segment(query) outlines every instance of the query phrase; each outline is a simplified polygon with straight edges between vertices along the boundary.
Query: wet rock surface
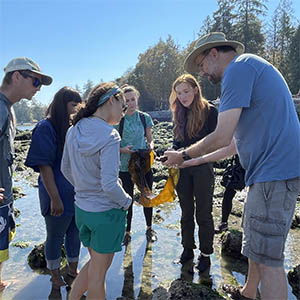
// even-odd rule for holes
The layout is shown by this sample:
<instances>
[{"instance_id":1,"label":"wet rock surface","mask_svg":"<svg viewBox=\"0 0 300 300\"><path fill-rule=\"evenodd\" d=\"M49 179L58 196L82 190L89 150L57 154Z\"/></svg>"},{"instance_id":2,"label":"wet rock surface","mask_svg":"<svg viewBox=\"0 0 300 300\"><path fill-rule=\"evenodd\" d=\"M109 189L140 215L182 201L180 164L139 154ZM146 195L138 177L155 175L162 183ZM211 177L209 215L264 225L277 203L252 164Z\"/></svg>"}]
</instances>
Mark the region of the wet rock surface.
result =
<instances>
[{"instance_id":1,"label":"wet rock surface","mask_svg":"<svg viewBox=\"0 0 300 300\"><path fill-rule=\"evenodd\" d=\"M247 262L247 258L241 254L242 240L242 232L237 230L232 230L222 233L222 234L220 238L221 242L221 247L222 255L228 256L236 259L240 259L246 262Z\"/></svg>"},{"instance_id":2,"label":"wet rock surface","mask_svg":"<svg viewBox=\"0 0 300 300\"><path fill-rule=\"evenodd\" d=\"M294 294L297 298L298 299L300 299L300 265L297 266L288 272L288 281L292 288L292 290Z\"/></svg>"},{"instance_id":3,"label":"wet rock surface","mask_svg":"<svg viewBox=\"0 0 300 300\"><path fill-rule=\"evenodd\" d=\"M240 252L241 246L241 232L236 230L240 230L241 219L246 192L238 192L233 201L233 209L230 218L230 223L229 228L233 229L220 236L215 236L215 252L217 256L222 255L225 259L227 268L234 272L246 274L247 270L247 263ZM163 283L151 293L147 294L143 299L201 299L225 299L222 295L217 292L206 285L193 283L183 280L175 280L170 283ZM31 169L25 167L24 162L26 158L30 143L31 131L19 131L17 135L15 143L16 153L15 158L14 191L15 199L22 197L24 194L18 186L18 180L25 179L32 186L37 187L37 180L38 174ZM155 125L153 132L153 136L155 143L155 153L156 157L163 155L164 151L172 146L172 124L169 122L159 122L154 120ZM220 184L222 174L228 162L226 159L215 163L214 168L216 177L214 195L214 213L215 223L220 219L222 200L224 189ZM156 159L153 166L154 174L154 179L153 192L157 195L163 187L168 176L168 170L159 162ZM34 269L39 268L46 270L46 262L44 257L42 244L34 247L28 260L29 265ZM288 276L289 282L293 289L293 293L300 299L300 280L299 275L300 267L299 265L290 271ZM167 204L163 206L164 216L161 207L154 208L154 224L162 224L168 214L168 210L172 210L172 204ZM295 230L299 230L300 226L300 200L299 197L292 226ZM180 230L179 215L177 224L165 224L166 228ZM295 251L299 251L298 243L295 247ZM120 297L117 299L132 299L128 298ZM137 200L139 194L135 191Z\"/></svg>"},{"instance_id":4,"label":"wet rock surface","mask_svg":"<svg viewBox=\"0 0 300 300\"><path fill-rule=\"evenodd\" d=\"M45 247L45 243L42 243L38 245L35 245L31 252L29 254L27 258L28 263L32 270L40 269L46 269L43 271L47 271L47 265L44 252ZM65 249L63 245L62 247L62 253L61 268L63 268L65 267L67 263Z\"/></svg>"},{"instance_id":5,"label":"wet rock surface","mask_svg":"<svg viewBox=\"0 0 300 300\"><path fill-rule=\"evenodd\" d=\"M29 265L33 270L37 269L41 269L46 268L47 265L44 253L44 243L42 243L42 244L34 246L33 250L29 253L27 260Z\"/></svg>"},{"instance_id":6,"label":"wet rock surface","mask_svg":"<svg viewBox=\"0 0 300 300\"><path fill-rule=\"evenodd\" d=\"M172 282L170 287L167 291L165 288L160 287L154 290L152 295L152 299L159 300L183 300L181 299L191 300L195 299L200 300L205 300L209 299L213 300L226 299L218 293L218 292L203 284L196 284L179 279Z\"/></svg>"}]
</instances>

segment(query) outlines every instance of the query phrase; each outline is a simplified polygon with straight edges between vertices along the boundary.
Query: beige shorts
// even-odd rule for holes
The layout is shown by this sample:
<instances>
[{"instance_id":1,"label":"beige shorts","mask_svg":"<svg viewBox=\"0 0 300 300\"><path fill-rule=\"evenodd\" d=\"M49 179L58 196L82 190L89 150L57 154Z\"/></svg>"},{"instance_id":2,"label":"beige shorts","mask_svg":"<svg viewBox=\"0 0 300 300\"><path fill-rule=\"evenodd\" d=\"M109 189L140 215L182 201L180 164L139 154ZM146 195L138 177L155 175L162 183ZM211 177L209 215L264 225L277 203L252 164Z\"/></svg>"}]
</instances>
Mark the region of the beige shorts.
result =
<instances>
[{"instance_id":1,"label":"beige shorts","mask_svg":"<svg viewBox=\"0 0 300 300\"><path fill-rule=\"evenodd\" d=\"M286 238L291 225L295 208L297 198L300 188L300 177L287 180L268 182L256 183L250 186L244 209L243 222L243 229L242 254L255 262L272 267L282 267L284 262L284 250Z\"/></svg>"}]
</instances>

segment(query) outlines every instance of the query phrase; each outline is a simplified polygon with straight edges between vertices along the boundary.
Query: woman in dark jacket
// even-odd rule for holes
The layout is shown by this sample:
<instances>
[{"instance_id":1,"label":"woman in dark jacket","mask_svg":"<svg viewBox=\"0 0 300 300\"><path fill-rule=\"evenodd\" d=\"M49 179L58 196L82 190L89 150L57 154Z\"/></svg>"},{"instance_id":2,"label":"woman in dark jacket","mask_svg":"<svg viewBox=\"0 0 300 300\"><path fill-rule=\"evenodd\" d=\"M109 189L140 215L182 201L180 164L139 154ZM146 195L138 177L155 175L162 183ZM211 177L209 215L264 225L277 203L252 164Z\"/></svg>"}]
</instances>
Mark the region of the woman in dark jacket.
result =
<instances>
[{"instance_id":1,"label":"woman in dark jacket","mask_svg":"<svg viewBox=\"0 0 300 300\"><path fill-rule=\"evenodd\" d=\"M212 213L212 204L214 185L214 178L213 167L211 163L207 163L199 166L188 167L180 170L180 174L179 181L176 188L182 212L181 219L181 228L183 251L180 258L182 265L194 257L194 250L196 247L194 236L195 223L194 216L196 210L196 221L199 228L198 233L200 254L198 260L197 268L202 272L208 269L210 265L210 256L213 252L213 245L214 227ZM217 123L217 117L218 113L216 108L208 103L202 96L200 87L196 79L191 74L183 74L176 79L172 86L172 90L169 101L173 116L174 128L174 137L173 148L176 150L181 148L185 148L200 140L215 130Z\"/></svg>"},{"instance_id":2,"label":"woman in dark jacket","mask_svg":"<svg viewBox=\"0 0 300 300\"><path fill-rule=\"evenodd\" d=\"M40 174L38 181L41 212L45 220L47 236L45 246L45 254L48 268L51 274L52 288L58 289L66 283L70 284L77 274L77 269L80 247L79 233L75 223L74 200L74 188L63 175L60 169L66 133L70 125L70 117L75 111L76 106L81 102L81 98L78 92L68 87L62 87L55 95L46 113L46 118L40 121L33 130L31 144L25 164ZM60 273L61 248L64 243L68 262L68 271L65 283Z\"/></svg>"}]
</instances>

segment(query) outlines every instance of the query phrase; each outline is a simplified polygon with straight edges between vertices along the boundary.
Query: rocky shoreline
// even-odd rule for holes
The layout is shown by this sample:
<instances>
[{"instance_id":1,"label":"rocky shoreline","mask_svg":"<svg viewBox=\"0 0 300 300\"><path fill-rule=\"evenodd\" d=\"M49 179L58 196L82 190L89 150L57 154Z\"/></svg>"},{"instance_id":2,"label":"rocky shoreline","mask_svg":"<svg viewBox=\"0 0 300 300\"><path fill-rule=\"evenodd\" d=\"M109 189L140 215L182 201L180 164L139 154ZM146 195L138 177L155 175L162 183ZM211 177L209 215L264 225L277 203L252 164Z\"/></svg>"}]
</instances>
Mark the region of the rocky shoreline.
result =
<instances>
[{"instance_id":1,"label":"rocky shoreline","mask_svg":"<svg viewBox=\"0 0 300 300\"><path fill-rule=\"evenodd\" d=\"M221 291L217 291L211 288L209 281L197 284L187 281L183 279L175 279L167 288L162 285L154 290L153 290L151 299L163 300L172 299L200 299L226 299L226 296ZM236 265L239 271L243 274L247 272L247 259L241 255L240 251L241 247L241 232L239 226L242 213L245 193L241 193L235 197L233 205L232 217L236 220L232 223L237 225L230 230L215 239L216 249L220 251L221 255L234 259L238 264ZM31 131L18 131L15 143L15 174L14 172L15 185L14 190L15 200L23 196L22 190L18 186L18 181L20 178L24 179L31 185L37 187L37 174L25 167L24 163L30 143L31 135ZM154 124L153 136L155 143L155 156L161 156L165 150L171 146L172 142L172 124L169 122L159 122L155 119ZM216 184L214 194L214 210L220 211L224 189L220 184L221 175L227 163L226 160L215 163ZM168 176L168 170L159 163L161 162L155 161L153 166L154 174L154 193L158 194L165 182ZM296 265L290 271L288 275L288 280L293 290L295 296L300 300L300 265ZM297 206L292 226L292 230L299 230L300 226L300 198L298 198ZM159 209L157 209L154 215L154 222L161 223L161 217L159 213ZM121 297L117 299L131 299ZM19 248L20 245L13 245Z\"/></svg>"}]
</instances>

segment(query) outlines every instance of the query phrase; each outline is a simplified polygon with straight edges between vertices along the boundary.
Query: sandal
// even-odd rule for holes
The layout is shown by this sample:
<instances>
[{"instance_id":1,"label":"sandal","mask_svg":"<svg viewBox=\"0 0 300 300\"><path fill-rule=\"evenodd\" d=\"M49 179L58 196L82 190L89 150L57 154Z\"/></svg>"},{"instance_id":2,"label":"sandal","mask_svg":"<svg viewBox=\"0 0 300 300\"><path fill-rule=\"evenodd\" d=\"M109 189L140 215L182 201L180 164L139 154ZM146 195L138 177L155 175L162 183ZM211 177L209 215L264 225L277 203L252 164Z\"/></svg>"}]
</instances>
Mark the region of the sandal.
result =
<instances>
[{"instance_id":1,"label":"sandal","mask_svg":"<svg viewBox=\"0 0 300 300\"><path fill-rule=\"evenodd\" d=\"M55 290L60 290L60 288L66 285L66 284L62 277L60 279L56 278L52 278L51 276L50 280L52 283L52 288Z\"/></svg>"},{"instance_id":2,"label":"sandal","mask_svg":"<svg viewBox=\"0 0 300 300\"><path fill-rule=\"evenodd\" d=\"M241 286L235 286L228 284L224 284L222 287L222 289L225 293L229 295L231 299L238 300L256 300L251 298L246 297L241 294Z\"/></svg>"},{"instance_id":3,"label":"sandal","mask_svg":"<svg viewBox=\"0 0 300 300\"><path fill-rule=\"evenodd\" d=\"M66 273L64 276L64 281L66 282L67 286L71 287L71 286L77 275L78 274L74 275L70 273Z\"/></svg>"}]
</instances>

